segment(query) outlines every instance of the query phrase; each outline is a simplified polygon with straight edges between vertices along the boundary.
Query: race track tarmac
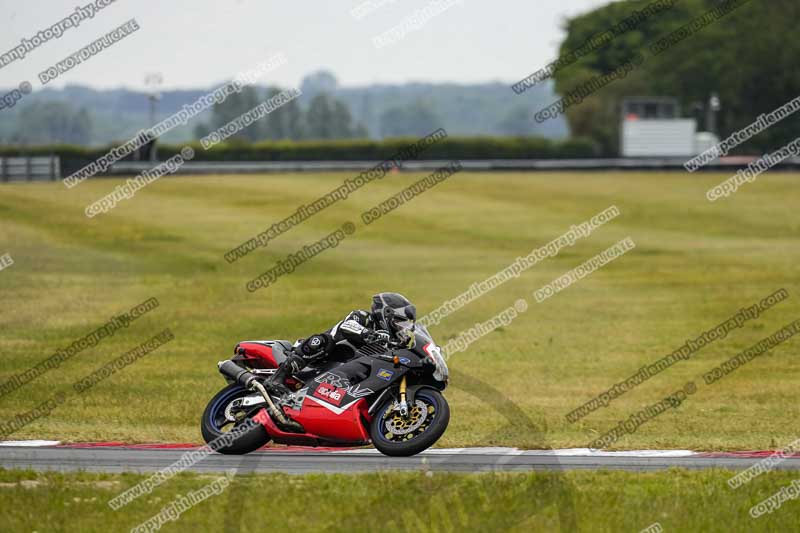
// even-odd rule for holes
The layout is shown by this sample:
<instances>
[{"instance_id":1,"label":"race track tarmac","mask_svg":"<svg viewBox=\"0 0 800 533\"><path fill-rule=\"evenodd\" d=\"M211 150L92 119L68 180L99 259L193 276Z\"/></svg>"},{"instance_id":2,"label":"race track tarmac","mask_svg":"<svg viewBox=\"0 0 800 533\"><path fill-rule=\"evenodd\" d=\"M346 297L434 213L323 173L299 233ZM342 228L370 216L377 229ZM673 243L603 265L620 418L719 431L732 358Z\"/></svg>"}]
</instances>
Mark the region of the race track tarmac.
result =
<instances>
[{"instance_id":1,"label":"race track tarmac","mask_svg":"<svg viewBox=\"0 0 800 533\"><path fill-rule=\"evenodd\" d=\"M228 456L212 453L193 463L187 470L198 472L220 472L236 470L242 473L256 472L260 473L279 472L295 474L314 473L355 473L359 472L428 470L435 471L466 472L595 469L609 469L635 471L649 471L677 467L692 469L717 468L742 470L767 457L771 452L747 452L711 454L677 450L671 451L605 452L582 449L530 451L501 448L433 449L412 457L386 457L372 449L340 450L291 447L273 447L243 456ZM3 443L0 447L0 466L7 469L32 469L37 470L107 472L153 472L171 465L187 453L200 448L180 445L168 447L133 445L38 445ZM800 456L783 459L776 469L800 469Z\"/></svg>"}]
</instances>

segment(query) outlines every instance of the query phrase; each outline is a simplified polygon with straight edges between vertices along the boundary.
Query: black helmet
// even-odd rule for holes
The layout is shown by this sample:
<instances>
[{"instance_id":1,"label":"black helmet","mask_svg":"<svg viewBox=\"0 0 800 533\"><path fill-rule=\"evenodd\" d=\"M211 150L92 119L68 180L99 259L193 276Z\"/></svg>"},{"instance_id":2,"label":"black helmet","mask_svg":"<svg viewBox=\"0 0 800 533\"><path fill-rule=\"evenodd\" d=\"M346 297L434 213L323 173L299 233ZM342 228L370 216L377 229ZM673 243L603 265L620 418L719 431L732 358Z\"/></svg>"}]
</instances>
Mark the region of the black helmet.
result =
<instances>
[{"instance_id":1,"label":"black helmet","mask_svg":"<svg viewBox=\"0 0 800 533\"><path fill-rule=\"evenodd\" d=\"M373 296L373 303L371 309L373 319L380 329L384 329L394 334L404 329L410 328L416 319L416 308L408 299L398 293L388 292L384 292Z\"/></svg>"}]
</instances>

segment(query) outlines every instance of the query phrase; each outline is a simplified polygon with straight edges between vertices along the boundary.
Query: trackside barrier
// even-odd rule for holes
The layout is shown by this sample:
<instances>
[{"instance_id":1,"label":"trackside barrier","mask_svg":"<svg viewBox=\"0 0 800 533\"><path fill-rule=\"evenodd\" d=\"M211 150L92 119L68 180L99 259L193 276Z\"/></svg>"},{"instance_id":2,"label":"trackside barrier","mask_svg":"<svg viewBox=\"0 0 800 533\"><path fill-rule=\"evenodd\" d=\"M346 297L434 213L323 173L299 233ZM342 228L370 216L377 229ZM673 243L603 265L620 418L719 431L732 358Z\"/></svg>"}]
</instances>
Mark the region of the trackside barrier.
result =
<instances>
[{"instance_id":1,"label":"trackside barrier","mask_svg":"<svg viewBox=\"0 0 800 533\"><path fill-rule=\"evenodd\" d=\"M475 171L479 172L502 171L631 170L629 171L672 170L686 173L684 168L685 158L607 158L603 159L510 159L478 160L460 159L464 171ZM176 173L186 175L219 174L249 174L299 172L359 172L375 166L379 161L356 161L192 161L182 166ZM417 172L433 171L449 163L449 160L414 160L401 162L399 170ZM152 167L154 163L125 161L116 163L108 170L108 174L121 175L135 175ZM713 164L705 167L705 171L721 171L735 169L745 166L757 158L753 157L730 157L719 160ZM800 158L792 158L786 160L775 169L792 170L800 169Z\"/></svg>"},{"instance_id":2,"label":"trackside barrier","mask_svg":"<svg viewBox=\"0 0 800 533\"><path fill-rule=\"evenodd\" d=\"M21 181L56 181L61 179L60 158L57 156L27 156L23 157L0 157L0 182Z\"/></svg>"}]
</instances>

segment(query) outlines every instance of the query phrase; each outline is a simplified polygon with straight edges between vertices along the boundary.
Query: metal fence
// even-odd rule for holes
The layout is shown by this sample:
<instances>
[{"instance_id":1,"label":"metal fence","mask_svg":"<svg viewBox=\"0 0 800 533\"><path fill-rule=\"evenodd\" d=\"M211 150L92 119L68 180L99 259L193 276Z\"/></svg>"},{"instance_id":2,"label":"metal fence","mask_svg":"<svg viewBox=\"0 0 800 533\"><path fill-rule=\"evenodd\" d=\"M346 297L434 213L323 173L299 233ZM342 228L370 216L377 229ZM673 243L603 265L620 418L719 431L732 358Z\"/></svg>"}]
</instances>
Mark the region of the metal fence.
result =
<instances>
[{"instance_id":1,"label":"metal fence","mask_svg":"<svg viewBox=\"0 0 800 533\"><path fill-rule=\"evenodd\" d=\"M685 172L686 157L652 157L646 158L580 159L509 159L487 160L460 160L465 171L485 172L504 171L627 171L676 171ZM183 175L220 174L253 174L289 172L360 172L378 165L380 161L248 161L244 162L226 161L191 161L181 166L175 174ZM722 158L704 167L703 171L734 172L759 158L751 156ZM105 174L120 176L137 174L153 167L156 163L123 161L115 164ZM400 168L405 171L432 171L448 164L450 160L413 160L401 162ZM800 170L800 158L793 157L776 166L777 170Z\"/></svg>"},{"instance_id":2,"label":"metal fence","mask_svg":"<svg viewBox=\"0 0 800 533\"><path fill-rule=\"evenodd\" d=\"M27 157L0 157L0 182L21 181L56 181L61 179L60 157L56 156L29 156Z\"/></svg>"},{"instance_id":3,"label":"metal fence","mask_svg":"<svg viewBox=\"0 0 800 533\"><path fill-rule=\"evenodd\" d=\"M479 172L512 171L671 171L686 172L684 165L686 158L675 158L560 159L556 160L541 159L461 160L464 171ZM193 161L182 165L175 174L188 175L260 174L288 172L360 172L378 165L380 161L240 161L213 161L209 162ZM0 182L19 181L57 181L88 164L87 161L61 160L59 156L37 156L33 157L0 157ZM96 177L132 176L153 168L159 162L133 162L123 161L115 164ZM723 157L704 167L702 171L733 172L758 159L752 156ZM449 163L445 160L415 160L401 162L401 170L418 172L435 170ZM800 170L800 158L792 157L782 162L776 169L794 171Z\"/></svg>"}]
</instances>

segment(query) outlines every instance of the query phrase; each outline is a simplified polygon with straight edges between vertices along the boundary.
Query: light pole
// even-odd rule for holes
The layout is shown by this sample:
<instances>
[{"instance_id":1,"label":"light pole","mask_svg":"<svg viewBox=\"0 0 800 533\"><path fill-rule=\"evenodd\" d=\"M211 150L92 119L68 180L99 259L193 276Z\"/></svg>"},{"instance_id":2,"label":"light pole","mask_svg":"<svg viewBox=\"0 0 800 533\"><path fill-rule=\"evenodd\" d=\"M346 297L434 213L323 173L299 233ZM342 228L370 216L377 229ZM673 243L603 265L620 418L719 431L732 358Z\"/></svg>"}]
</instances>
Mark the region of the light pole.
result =
<instances>
[{"instance_id":1,"label":"light pole","mask_svg":"<svg viewBox=\"0 0 800 533\"><path fill-rule=\"evenodd\" d=\"M157 103L161 98L161 93L159 89L163 82L163 77L161 73L151 73L146 75L145 80L145 84L148 89L147 93L149 102L149 127L155 126L157 113ZM148 141L150 145L149 156L150 161L155 161L157 158L155 138Z\"/></svg>"},{"instance_id":2,"label":"light pole","mask_svg":"<svg viewBox=\"0 0 800 533\"><path fill-rule=\"evenodd\" d=\"M715 92L711 94L708 105L707 121L707 125L708 131L716 135L717 133L717 115L721 108L721 103L718 94Z\"/></svg>"}]
</instances>

